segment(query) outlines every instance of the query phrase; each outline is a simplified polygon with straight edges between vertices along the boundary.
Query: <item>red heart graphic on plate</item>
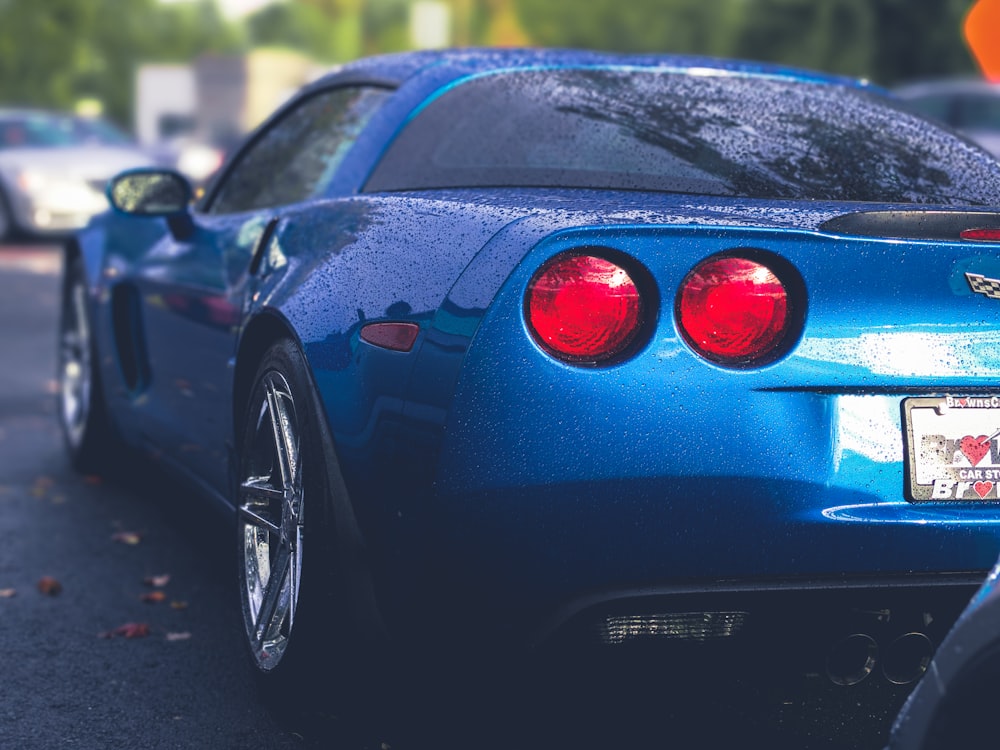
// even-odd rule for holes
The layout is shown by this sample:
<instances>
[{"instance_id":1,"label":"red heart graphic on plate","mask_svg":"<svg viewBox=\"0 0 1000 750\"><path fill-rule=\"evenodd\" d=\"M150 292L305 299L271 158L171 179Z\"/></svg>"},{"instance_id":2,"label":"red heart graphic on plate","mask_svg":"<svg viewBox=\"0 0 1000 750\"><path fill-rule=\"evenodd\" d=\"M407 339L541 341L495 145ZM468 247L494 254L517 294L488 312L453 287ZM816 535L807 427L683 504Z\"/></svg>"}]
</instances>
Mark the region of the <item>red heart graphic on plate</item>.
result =
<instances>
[{"instance_id":1,"label":"red heart graphic on plate","mask_svg":"<svg viewBox=\"0 0 1000 750\"><path fill-rule=\"evenodd\" d=\"M958 400L959 405L963 407L967 405L967 399L963 398Z\"/></svg>"},{"instance_id":2,"label":"red heart graphic on plate","mask_svg":"<svg viewBox=\"0 0 1000 750\"><path fill-rule=\"evenodd\" d=\"M973 488L982 500L993 488L994 484L992 481L981 482L976 482Z\"/></svg>"},{"instance_id":3,"label":"red heart graphic on plate","mask_svg":"<svg viewBox=\"0 0 1000 750\"><path fill-rule=\"evenodd\" d=\"M960 450L967 458L973 467L977 465L990 450L990 444L985 435L981 435L977 437L967 436L962 437L960 443Z\"/></svg>"}]
</instances>

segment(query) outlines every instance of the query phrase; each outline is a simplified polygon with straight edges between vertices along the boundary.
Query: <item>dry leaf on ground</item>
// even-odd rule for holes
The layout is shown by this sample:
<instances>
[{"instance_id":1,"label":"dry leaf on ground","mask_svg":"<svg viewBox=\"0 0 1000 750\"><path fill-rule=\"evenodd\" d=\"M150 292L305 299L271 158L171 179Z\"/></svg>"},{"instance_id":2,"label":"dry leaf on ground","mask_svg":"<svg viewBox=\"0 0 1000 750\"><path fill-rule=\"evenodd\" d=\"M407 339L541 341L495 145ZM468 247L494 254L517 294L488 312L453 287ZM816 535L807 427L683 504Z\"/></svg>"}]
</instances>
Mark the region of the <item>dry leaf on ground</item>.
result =
<instances>
[{"instance_id":1,"label":"dry leaf on ground","mask_svg":"<svg viewBox=\"0 0 1000 750\"><path fill-rule=\"evenodd\" d=\"M60 594L63 589L62 584L57 580L50 576L44 576L38 580L37 585L38 590L43 594L53 596Z\"/></svg>"},{"instance_id":2,"label":"dry leaf on ground","mask_svg":"<svg viewBox=\"0 0 1000 750\"><path fill-rule=\"evenodd\" d=\"M108 638L123 637L128 639L144 637L148 636L150 632L150 626L145 623L126 623L113 630L99 633L97 637L104 638Z\"/></svg>"},{"instance_id":3,"label":"dry leaf on ground","mask_svg":"<svg viewBox=\"0 0 1000 750\"><path fill-rule=\"evenodd\" d=\"M36 478L30 490L31 495L37 498L43 498L54 485L54 481L52 478L45 476L41 476Z\"/></svg>"},{"instance_id":4,"label":"dry leaf on ground","mask_svg":"<svg viewBox=\"0 0 1000 750\"><path fill-rule=\"evenodd\" d=\"M141 535L135 532L127 531L121 531L112 535L111 540L128 545L136 545L140 543L141 539Z\"/></svg>"}]
</instances>

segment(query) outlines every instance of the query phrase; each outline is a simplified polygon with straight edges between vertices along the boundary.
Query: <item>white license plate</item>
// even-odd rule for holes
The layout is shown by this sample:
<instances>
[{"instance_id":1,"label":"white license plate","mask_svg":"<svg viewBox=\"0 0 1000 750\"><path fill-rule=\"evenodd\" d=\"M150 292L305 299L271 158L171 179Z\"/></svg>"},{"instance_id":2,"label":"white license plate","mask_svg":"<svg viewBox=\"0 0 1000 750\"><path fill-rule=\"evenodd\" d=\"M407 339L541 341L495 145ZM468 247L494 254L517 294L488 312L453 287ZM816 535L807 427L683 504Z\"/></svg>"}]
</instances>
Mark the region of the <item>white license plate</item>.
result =
<instances>
[{"instance_id":1,"label":"white license plate","mask_svg":"<svg viewBox=\"0 0 1000 750\"><path fill-rule=\"evenodd\" d=\"M974 396L963 395L926 398L910 398L903 401L907 466L907 495L913 501L998 501L1000 497L1000 395Z\"/></svg>"}]
</instances>

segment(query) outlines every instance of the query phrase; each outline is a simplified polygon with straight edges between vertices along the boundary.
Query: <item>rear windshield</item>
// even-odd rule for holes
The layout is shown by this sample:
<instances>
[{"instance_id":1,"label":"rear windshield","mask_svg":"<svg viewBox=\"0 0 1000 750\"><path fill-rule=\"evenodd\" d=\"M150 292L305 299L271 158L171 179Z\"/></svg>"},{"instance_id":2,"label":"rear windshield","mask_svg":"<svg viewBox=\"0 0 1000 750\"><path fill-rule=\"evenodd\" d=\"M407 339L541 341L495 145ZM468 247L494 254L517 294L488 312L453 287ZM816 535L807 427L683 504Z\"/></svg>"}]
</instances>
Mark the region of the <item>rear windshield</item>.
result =
<instances>
[{"instance_id":1,"label":"rear windshield","mask_svg":"<svg viewBox=\"0 0 1000 750\"><path fill-rule=\"evenodd\" d=\"M1000 162L963 140L893 106L879 94L837 85L735 75L699 75L614 69L565 69L506 72L468 79L431 101L398 135L365 186L368 192L465 187L573 187L660 191L743 197L981 205L1000 205Z\"/></svg>"}]
</instances>

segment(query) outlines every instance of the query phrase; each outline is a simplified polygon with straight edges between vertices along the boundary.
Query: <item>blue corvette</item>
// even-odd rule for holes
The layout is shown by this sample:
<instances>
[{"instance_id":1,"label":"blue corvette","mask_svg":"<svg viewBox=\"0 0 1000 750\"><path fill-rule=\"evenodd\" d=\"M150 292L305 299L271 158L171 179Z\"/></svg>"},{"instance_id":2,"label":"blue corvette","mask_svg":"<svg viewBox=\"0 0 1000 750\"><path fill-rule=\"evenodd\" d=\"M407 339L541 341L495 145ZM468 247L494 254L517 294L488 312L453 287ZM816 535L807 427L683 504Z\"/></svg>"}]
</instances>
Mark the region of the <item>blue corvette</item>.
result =
<instances>
[{"instance_id":1,"label":"blue corvette","mask_svg":"<svg viewBox=\"0 0 1000 750\"><path fill-rule=\"evenodd\" d=\"M1000 550L1000 164L973 144L898 109L869 85L789 69L698 58L547 51L462 51L392 55L350 64L305 88L248 139L195 204L184 178L165 169L125 172L108 186L114 207L68 243L61 334L60 411L71 461L80 471L107 471L138 447L233 516L245 637L260 681L275 697L294 694L322 664L329 684L371 655L398 652L598 654L603 661L652 648L685 668L684 691L708 671L752 692L777 715L808 714L807 695L886 725Z\"/></svg>"}]
</instances>

